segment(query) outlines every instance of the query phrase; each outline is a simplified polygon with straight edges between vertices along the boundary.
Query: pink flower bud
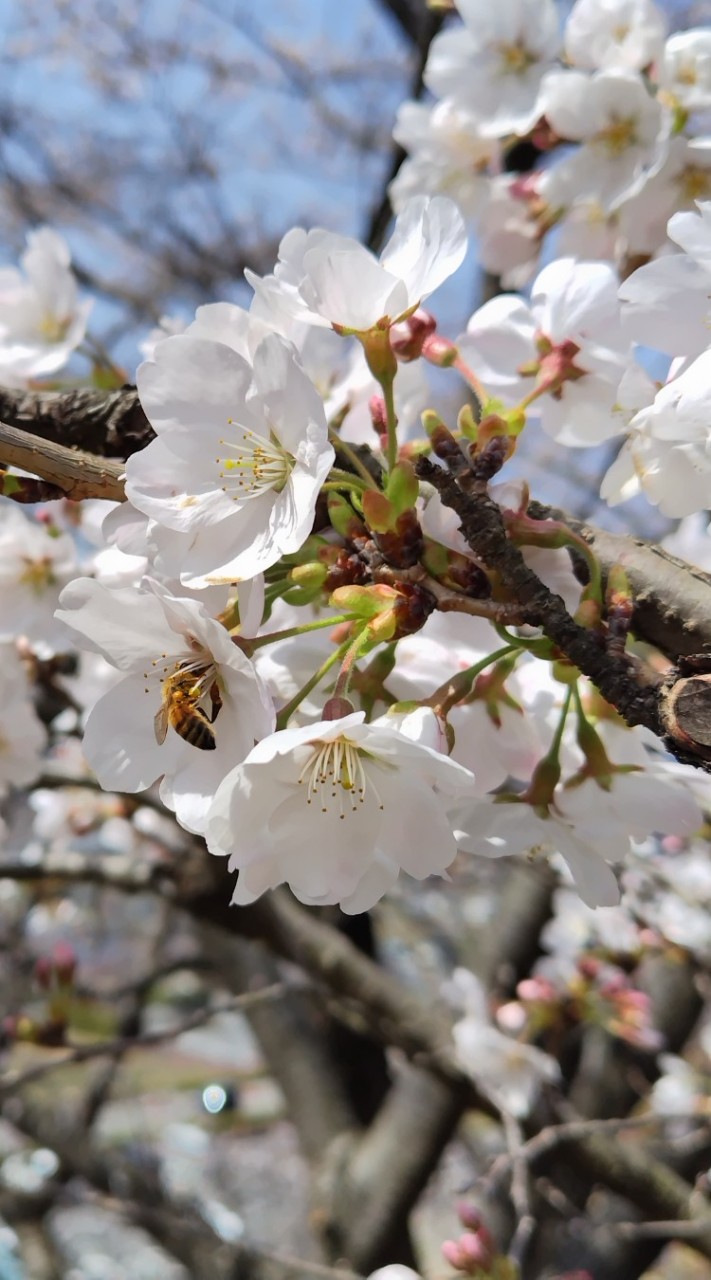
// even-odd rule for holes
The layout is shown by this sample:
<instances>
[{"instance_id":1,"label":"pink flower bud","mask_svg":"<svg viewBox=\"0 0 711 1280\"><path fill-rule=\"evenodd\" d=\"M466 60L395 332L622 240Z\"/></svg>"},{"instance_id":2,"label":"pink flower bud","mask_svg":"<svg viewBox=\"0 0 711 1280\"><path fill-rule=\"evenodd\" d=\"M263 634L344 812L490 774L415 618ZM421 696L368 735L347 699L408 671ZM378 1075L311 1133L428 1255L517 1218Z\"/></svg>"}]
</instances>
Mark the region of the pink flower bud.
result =
<instances>
[{"instance_id":1,"label":"pink flower bud","mask_svg":"<svg viewBox=\"0 0 711 1280\"><path fill-rule=\"evenodd\" d=\"M377 435L382 436L387 434L387 413L384 398L380 394L375 394L368 400L368 406L373 428Z\"/></svg>"},{"instance_id":2,"label":"pink flower bud","mask_svg":"<svg viewBox=\"0 0 711 1280\"><path fill-rule=\"evenodd\" d=\"M490 1233L481 1225L477 1232L466 1232L460 1238L459 1243L463 1258L466 1260L469 1270L473 1271L477 1266L486 1271L491 1270L495 1257L495 1252Z\"/></svg>"},{"instance_id":3,"label":"pink flower bud","mask_svg":"<svg viewBox=\"0 0 711 1280\"><path fill-rule=\"evenodd\" d=\"M535 976L520 981L517 986L517 995L522 1001L533 1002L554 1003L557 999L557 994L551 982L545 979Z\"/></svg>"},{"instance_id":4,"label":"pink flower bud","mask_svg":"<svg viewBox=\"0 0 711 1280\"><path fill-rule=\"evenodd\" d=\"M403 362L413 361L421 356L424 341L432 335L436 328L436 320L433 315L422 308L418 308L413 314L404 321L392 326L390 332L391 347L398 359Z\"/></svg>"},{"instance_id":5,"label":"pink flower bud","mask_svg":"<svg viewBox=\"0 0 711 1280\"><path fill-rule=\"evenodd\" d=\"M426 338L422 345L422 356L430 363L439 367L449 367L455 363L458 357L458 349L451 341L438 335L434 334Z\"/></svg>"}]
</instances>

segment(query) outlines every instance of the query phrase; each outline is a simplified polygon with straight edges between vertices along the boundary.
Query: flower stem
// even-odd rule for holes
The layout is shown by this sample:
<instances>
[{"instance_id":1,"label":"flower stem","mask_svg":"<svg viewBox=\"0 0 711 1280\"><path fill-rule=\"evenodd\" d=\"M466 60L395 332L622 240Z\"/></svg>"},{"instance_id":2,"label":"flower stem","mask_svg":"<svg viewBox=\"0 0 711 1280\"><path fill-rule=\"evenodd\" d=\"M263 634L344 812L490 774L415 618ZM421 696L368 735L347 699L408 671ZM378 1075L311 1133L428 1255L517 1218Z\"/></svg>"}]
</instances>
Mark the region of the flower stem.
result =
<instances>
[{"instance_id":1,"label":"flower stem","mask_svg":"<svg viewBox=\"0 0 711 1280\"><path fill-rule=\"evenodd\" d=\"M558 762L563 735L573 696L573 688L568 686L565 698L562 707L558 725L550 747L545 758L551 762Z\"/></svg>"},{"instance_id":2,"label":"flower stem","mask_svg":"<svg viewBox=\"0 0 711 1280\"><path fill-rule=\"evenodd\" d=\"M334 690L333 698L346 698L355 663L365 647L372 639L371 633L365 626L348 645Z\"/></svg>"},{"instance_id":3,"label":"flower stem","mask_svg":"<svg viewBox=\"0 0 711 1280\"><path fill-rule=\"evenodd\" d=\"M479 413L488 399L490 398L482 384L471 368L459 355L455 361L453 366L461 375L474 393L479 403Z\"/></svg>"},{"instance_id":4,"label":"flower stem","mask_svg":"<svg viewBox=\"0 0 711 1280\"><path fill-rule=\"evenodd\" d=\"M281 709L276 718L276 726L278 730L284 729L293 713L327 673L336 664L346 655L353 642L349 639L331 653L312 676L305 683L285 706Z\"/></svg>"},{"instance_id":5,"label":"flower stem","mask_svg":"<svg viewBox=\"0 0 711 1280\"><path fill-rule=\"evenodd\" d=\"M378 488L376 482L354 449L348 443L343 440L333 428L329 427L329 439L335 449L348 459L355 473L360 476L368 488Z\"/></svg>"},{"instance_id":6,"label":"flower stem","mask_svg":"<svg viewBox=\"0 0 711 1280\"><path fill-rule=\"evenodd\" d=\"M426 700L424 705L431 706L442 715L447 715L450 709L470 693L475 679L489 666L512 653L521 652L516 645L506 644L463 671L457 673L439 686Z\"/></svg>"},{"instance_id":7,"label":"flower stem","mask_svg":"<svg viewBox=\"0 0 711 1280\"><path fill-rule=\"evenodd\" d=\"M329 627L334 627L346 622L352 622L356 615L346 613L328 617L297 625L280 631L269 633L252 640L251 645L254 650L275 642Z\"/></svg>"},{"instance_id":8,"label":"flower stem","mask_svg":"<svg viewBox=\"0 0 711 1280\"><path fill-rule=\"evenodd\" d=\"M392 473L397 461L398 444L397 435L397 418L394 397L394 376L383 377L381 384L386 411L387 433L387 448L386 453L388 470Z\"/></svg>"}]
</instances>

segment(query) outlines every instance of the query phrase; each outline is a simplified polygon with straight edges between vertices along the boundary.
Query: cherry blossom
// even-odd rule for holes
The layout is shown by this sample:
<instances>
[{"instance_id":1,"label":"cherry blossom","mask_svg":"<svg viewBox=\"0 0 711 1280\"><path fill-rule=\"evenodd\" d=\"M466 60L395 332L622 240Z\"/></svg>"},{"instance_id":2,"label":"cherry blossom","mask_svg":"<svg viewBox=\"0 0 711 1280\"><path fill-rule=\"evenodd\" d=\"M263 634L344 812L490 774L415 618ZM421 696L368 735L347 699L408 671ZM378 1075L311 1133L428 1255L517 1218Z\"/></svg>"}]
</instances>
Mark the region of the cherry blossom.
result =
<instances>
[{"instance_id":1,"label":"cherry blossom","mask_svg":"<svg viewBox=\"0 0 711 1280\"><path fill-rule=\"evenodd\" d=\"M368 1280L421 1280L420 1276L410 1268L402 1264L390 1264L380 1268L369 1275Z\"/></svg>"},{"instance_id":2,"label":"cherry blossom","mask_svg":"<svg viewBox=\"0 0 711 1280\"><path fill-rule=\"evenodd\" d=\"M685 516L707 508L711 476L711 349L700 356L682 373L665 384L650 402L631 417L625 446L604 477L601 488L601 496L612 505L632 497L641 490L666 516Z\"/></svg>"},{"instance_id":3,"label":"cherry blossom","mask_svg":"<svg viewBox=\"0 0 711 1280\"><path fill-rule=\"evenodd\" d=\"M489 165L496 160L497 146L495 141L482 135L478 116L451 98L434 104L406 101L399 109L392 138L410 153L389 187L389 195L396 211L402 209L410 198L417 195L445 195L453 199L467 219L476 217L487 200L489 184L486 175Z\"/></svg>"},{"instance_id":4,"label":"cherry blossom","mask_svg":"<svg viewBox=\"0 0 711 1280\"><path fill-rule=\"evenodd\" d=\"M667 225L668 237L684 251L664 256L639 268L620 286L619 295L623 305L622 316L626 330L634 340L668 354L693 358L708 347L711 320L711 201L698 202L698 212L676 212Z\"/></svg>"},{"instance_id":5,"label":"cherry blossom","mask_svg":"<svg viewBox=\"0 0 711 1280\"><path fill-rule=\"evenodd\" d=\"M640 187L619 206L619 227L631 254L652 255L665 242L667 223L674 212L693 208L698 200L711 200L711 138L688 138L680 136L670 140L663 163L645 178Z\"/></svg>"},{"instance_id":6,"label":"cherry blossom","mask_svg":"<svg viewBox=\"0 0 711 1280\"><path fill-rule=\"evenodd\" d=\"M531 856L558 852L567 864L580 897L589 907L614 906L619 900L619 888L608 862L624 863L630 851L630 843L656 831L692 835L703 822L702 812L687 784L687 769L678 774L670 766L651 757L640 736L610 722L599 722L595 727L612 772L592 776L587 765L555 786L547 803L538 803L535 795L501 793L458 809L458 840L463 851L490 857L527 853Z\"/></svg>"},{"instance_id":7,"label":"cherry blossom","mask_svg":"<svg viewBox=\"0 0 711 1280\"><path fill-rule=\"evenodd\" d=\"M441 32L432 43L425 71L425 83L432 92L441 97L451 95L480 117L482 136L504 137L512 133L524 134L532 128L541 113L538 94L542 79L558 53L560 41L556 8L552 0L503 0L493 5L487 0L458 0L457 8L464 22L464 29L453 27Z\"/></svg>"},{"instance_id":8,"label":"cherry blossom","mask_svg":"<svg viewBox=\"0 0 711 1280\"><path fill-rule=\"evenodd\" d=\"M442 196L418 196L410 200L399 213L390 239L378 259L357 241L319 228L307 232L299 228L288 233L280 243L279 258L273 275L263 279L248 271L246 277L264 306L271 304L297 319L350 332L365 333L379 325L391 324L410 313L460 266L466 251L466 235L463 220L455 204Z\"/></svg>"},{"instance_id":9,"label":"cherry blossom","mask_svg":"<svg viewBox=\"0 0 711 1280\"><path fill-rule=\"evenodd\" d=\"M530 857L560 853L570 869L576 888L584 903L592 907L607 907L616 905L620 896L616 878L606 859L621 863L629 849L629 840L614 822L603 824L591 816L586 829L569 821L552 806L543 817L527 802L498 802L496 796L479 801L460 814L457 837L461 850L478 856L497 857L525 854Z\"/></svg>"},{"instance_id":10,"label":"cherry blossom","mask_svg":"<svg viewBox=\"0 0 711 1280\"><path fill-rule=\"evenodd\" d=\"M529 1114L544 1083L559 1083L560 1069L555 1059L534 1046L515 1039L499 1030L492 1022L483 985L474 974L464 968L456 968L450 980L444 984L443 993L450 1002L465 1012L452 1027L452 1034L459 1065L492 1100L506 1112L518 1118L524 1118Z\"/></svg>"},{"instance_id":11,"label":"cherry blossom","mask_svg":"<svg viewBox=\"0 0 711 1280\"><path fill-rule=\"evenodd\" d=\"M576 0L566 22L565 33L565 50L570 62L579 67L591 69L625 69L641 71L657 60L661 54L667 24L662 11L650 0Z\"/></svg>"},{"instance_id":12,"label":"cherry blossom","mask_svg":"<svg viewBox=\"0 0 711 1280\"><path fill-rule=\"evenodd\" d=\"M9 501L0 505L0 591L3 606L0 615L0 639L22 635L44 652L54 651L64 634L53 619L60 591L77 572L77 556L74 543L68 534L60 533L50 525L24 514L20 507Z\"/></svg>"},{"instance_id":13,"label":"cherry blossom","mask_svg":"<svg viewBox=\"0 0 711 1280\"><path fill-rule=\"evenodd\" d=\"M7 268L0 270L0 372L5 382L41 377L55 373L66 364L71 354L83 339L92 302L79 300L76 280L71 269L69 248L61 236L50 227L42 227L27 236L27 248L20 260L22 270Z\"/></svg>"},{"instance_id":14,"label":"cherry blossom","mask_svg":"<svg viewBox=\"0 0 711 1280\"><path fill-rule=\"evenodd\" d=\"M446 871L457 851L445 803L473 789L472 773L381 719L367 725L362 711L344 717L280 731L261 741L218 787L207 821L206 838L212 853L229 854L229 869L240 873L232 901L243 905L285 881L299 900L310 905L338 903L346 914L367 910L397 881L400 869L419 879Z\"/></svg>"},{"instance_id":15,"label":"cherry blossom","mask_svg":"<svg viewBox=\"0 0 711 1280\"><path fill-rule=\"evenodd\" d=\"M604 263L579 263L569 258L555 260L539 274L532 287L530 305L515 295L499 295L472 315L465 334L458 339L459 350L489 391L513 405L536 390L532 413L539 414L545 431L562 443L576 447L600 443L620 430L612 415L618 386L628 362L630 345L621 329L615 271Z\"/></svg>"},{"instance_id":16,"label":"cherry blossom","mask_svg":"<svg viewBox=\"0 0 711 1280\"><path fill-rule=\"evenodd\" d=\"M86 757L104 789L132 792L144 790L162 775L161 798L189 830L201 832L208 806L222 777L253 748L254 742L272 730L275 716L267 690L254 668L221 625L197 601L172 597L161 584L146 578L141 589L127 587L110 589L89 578L78 578L62 591L57 617L78 635L80 646L100 654L123 675L94 705L85 724L84 747ZM167 680L185 673L194 673L197 705L207 716L212 708L214 749L202 750L180 736L170 724L162 742L156 728L156 717L164 703ZM215 705L213 687L219 691L219 705Z\"/></svg>"},{"instance_id":17,"label":"cherry blossom","mask_svg":"<svg viewBox=\"0 0 711 1280\"><path fill-rule=\"evenodd\" d=\"M550 125L563 138L583 145L541 175L540 192L551 205L564 207L581 197L594 199L607 211L614 209L646 172L663 159L663 147L670 124L665 118L662 107L648 91L642 78L634 72L618 70L596 72L592 77L575 69L549 73L542 90L542 108Z\"/></svg>"},{"instance_id":18,"label":"cherry blossom","mask_svg":"<svg viewBox=\"0 0 711 1280\"><path fill-rule=\"evenodd\" d=\"M659 76L660 87L687 111L703 111L711 107L711 31L705 26L675 33L667 40L661 61Z\"/></svg>"},{"instance_id":19,"label":"cherry blossom","mask_svg":"<svg viewBox=\"0 0 711 1280\"><path fill-rule=\"evenodd\" d=\"M321 399L293 355L293 349L276 335L267 336L256 349L253 368L226 344L185 334L164 340L155 348L155 360L140 366L137 377L140 398L158 438L126 462L126 493L135 507L168 529L193 535L194 540L185 547L181 580L189 586L253 578L285 554L298 550L310 531L317 497L334 459Z\"/></svg>"}]
</instances>

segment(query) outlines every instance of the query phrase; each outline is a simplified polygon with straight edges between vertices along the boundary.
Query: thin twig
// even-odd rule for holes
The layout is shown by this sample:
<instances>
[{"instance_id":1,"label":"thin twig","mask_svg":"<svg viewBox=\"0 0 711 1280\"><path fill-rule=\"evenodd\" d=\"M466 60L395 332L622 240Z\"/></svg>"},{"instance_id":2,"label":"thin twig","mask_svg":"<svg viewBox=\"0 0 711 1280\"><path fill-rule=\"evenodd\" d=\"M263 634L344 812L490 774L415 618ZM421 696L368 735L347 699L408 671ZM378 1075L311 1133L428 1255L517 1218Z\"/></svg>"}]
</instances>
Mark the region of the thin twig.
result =
<instances>
[{"instance_id":1,"label":"thin twig","mask_svg":"<svg viewBox=\"0 0 711 1280\"><path fill-rule=\"evenodd\" d=\"M36 1063L22 1071L10 1071L0 1077L0 1098L4 1098L49 1073L62 1067L75 1065L106 1056L118 1057L136 1049L150 1048L162 1044L203 1025L214 1017L224 1014L247 1010L264 1002L282 998L294 989L294 983L277 982L253 992L246 993L196 1011L173 1026L135 1036L123 1036L95 1044L73 1045L65 1052Z\"/></svg>"}]
</instances>

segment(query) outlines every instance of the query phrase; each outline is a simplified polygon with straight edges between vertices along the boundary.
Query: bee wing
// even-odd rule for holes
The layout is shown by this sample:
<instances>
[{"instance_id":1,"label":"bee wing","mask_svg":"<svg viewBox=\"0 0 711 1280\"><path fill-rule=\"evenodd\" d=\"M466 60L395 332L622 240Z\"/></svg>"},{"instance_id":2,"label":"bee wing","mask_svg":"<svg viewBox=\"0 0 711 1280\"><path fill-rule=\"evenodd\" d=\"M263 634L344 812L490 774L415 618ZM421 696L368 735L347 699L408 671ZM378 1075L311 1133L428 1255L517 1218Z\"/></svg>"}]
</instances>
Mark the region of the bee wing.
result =
<instances>
[{"instance_id":1,"label":"bee wing","mask_svg":"<svg viewBox=\"0 0 711 1280\"><path fill-rule=\"evenodd\" d=\"M168 707L166 703L162 702L160 707L154 718L154 730L156 741L160 746L165 740L169 724L168 711Z\"/></svg>"}]
</instances>

